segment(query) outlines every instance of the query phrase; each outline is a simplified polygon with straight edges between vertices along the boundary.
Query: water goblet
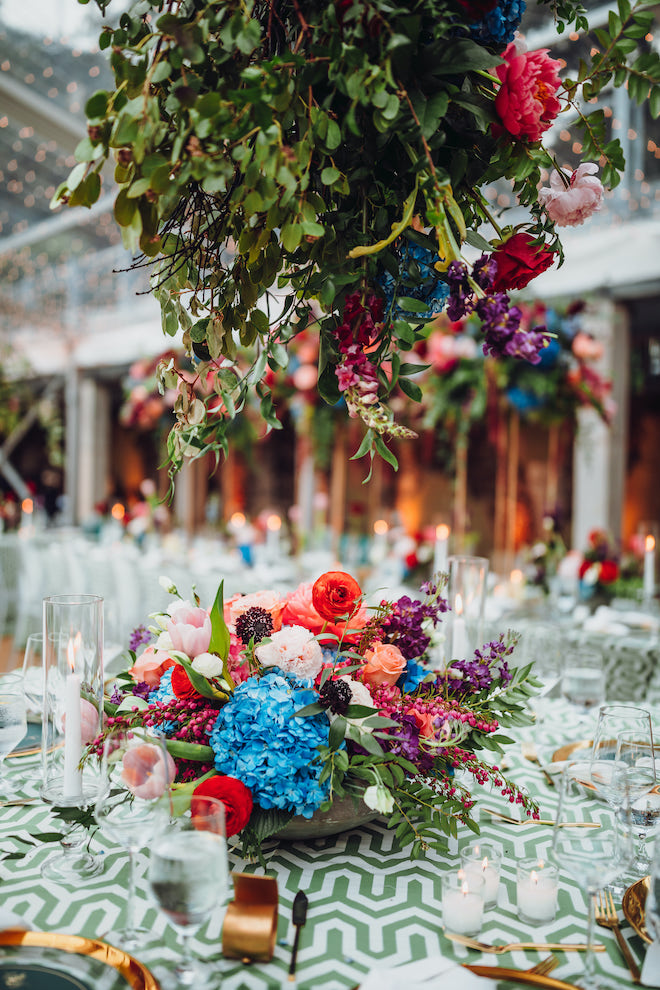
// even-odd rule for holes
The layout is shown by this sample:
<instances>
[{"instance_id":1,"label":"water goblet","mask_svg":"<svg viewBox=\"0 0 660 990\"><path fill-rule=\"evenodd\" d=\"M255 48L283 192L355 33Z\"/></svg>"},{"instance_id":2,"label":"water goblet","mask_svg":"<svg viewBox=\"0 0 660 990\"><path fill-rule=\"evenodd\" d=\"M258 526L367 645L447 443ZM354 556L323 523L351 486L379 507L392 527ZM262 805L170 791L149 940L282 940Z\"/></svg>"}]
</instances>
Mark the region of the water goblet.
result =
<instances>
[{"instance_id":1,"label":"water goblet","mask_svg":"<svg viewBox=\"0 0 660 990\"><path fill-rule=\"evenodd\" d=\"M561 682L563 666L563 641L555 625L548 623L536 623L524 632L521 644L525 663L533 663L532 674L541 683L541 688L528 702L528 706L534 712L536 723L541 724L544 718L543 705L538 704Z\"/></svg>"},{"instance_id":2,"label":"water goblet","mask_svg":"<svg viewBox=\"0 0 660 990\"><path fill-rule=\"evenodd\" d=\"M5 758L13 751L26 734L27 728L25 698L22 691L0 690L0 793L4 801L11 797L4 771Z\"/></svg>"},{"instance_id":3,"label":"water goblet","mask_svg":"<svg viewBox=\"0 0 660 990\"><path fill-rule=\"evenodd\" d=\"M574 708L578 714L578 723L583 725L589 722L588 713L602 705L605 700L605 675L602 655L598 652L581 649L567 654L561 680L561 691L563 696Z\"/></svg>"},{"instance_id":4,"label":"water goblet","mask_svg":"<svg viewBox=\"0 0 660 990\"><path fill-rule=\"evenodd\" d=\"M155 834L169 822L171 815L170 786L176 772L174 761L168 754L163 740L144 730L115 727L104 736L99 787L94 807L94 816L103 833L118 842L128 852L128 868L125 925L113 934L113 939L130 951L143 945L150 932L135 925L135 854L148 842L152 842Z\"/></svg>"},{"instance_id":5,"label":"water goblet","mask_svg":"<svg viewBox=\"0 0 660 990\"><path fill-rule=\"evenodd\" d=\"M637 846L631 868L634 879L650 873L652 863L648 853L646 841L647 832L653 828L660 814L660 796L657 791L656 751L652 740L647 738L639 739L636 732L626 731L617 737L616 761L628 766L628 780L630 789L632 826L637 837Z\"/></svg>"},{"instance_id":6,"label":"water goblet","mask_svg":"<svg viewBox=\"0 0 660 990\"><path fill-rule=\"evenodd\" d=\"M653 737L651 716L648 710L637 706L613 704L601 706L594 735L592 753L592 760L597 752L601 754L599 759L609 759L613 757L616 745L616 740L620 733L630 730L637 732L639 739L647 739L651 741Z\"/></svg>"},{"instance_id":7,"label":"water goblet","mask_svg":"<svg viewBox=\"0 0 660 990\"><path fill-rule=\"evenodd\" d=\"M601 984L596 971L596 956L593 949L594 933L594 896L599 890L613 881L628 865L632 856L632 840L630 826L630 803L623 776L621 776L622 795L618 812L612 815L610 822L602 821L600 830L575 827L556 827L553 831L553 840L549 855L564 875L578 880L586 894L588 913L586 942L588 947L584 959L584 974L580 983L584 990L598 990ZM584 819L584 764L569 764L562 773L557 819L558 826L573 825Z\"/></svg>"},{"instance_id":8,"label":"water goblet","mask_svg":"<svg viewBox=\"0 0 660 990\"><path fill-rule=\"evenodd\" d=\"M211 916L214 909L227 896L228 874L224 806L221 801L209 797L193 798L190 813L173 820L164 832L151 842L148 884L153 899L180 936L182 949L181 958L175 968L177 986L205 987L208 975L191 954L190 938Z\"/></svg>"}]
</instances>

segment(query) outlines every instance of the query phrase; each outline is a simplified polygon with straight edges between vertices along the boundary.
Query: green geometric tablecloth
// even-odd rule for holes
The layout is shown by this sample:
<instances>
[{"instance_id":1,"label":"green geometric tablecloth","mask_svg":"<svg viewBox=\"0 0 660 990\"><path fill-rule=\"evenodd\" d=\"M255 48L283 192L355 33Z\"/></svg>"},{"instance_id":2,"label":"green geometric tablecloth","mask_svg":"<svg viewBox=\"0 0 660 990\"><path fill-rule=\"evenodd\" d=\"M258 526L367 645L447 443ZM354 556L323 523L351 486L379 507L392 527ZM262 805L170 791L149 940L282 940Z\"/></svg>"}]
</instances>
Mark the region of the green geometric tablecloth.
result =
<instances>
[{"instance_id":1,"label":"green geometric tablecloth","mask_svg":"<svg viewBox=\"0 0 660 990\"><path fill-rule=\"evenodd\" d=\"M224 990L276 990L286 984L292 934L290 923L292 903L297 890L302 888L309 897L308 921L302 932L298 957L298 989L337 990L354 986L373 965L394 966L440 952L460 961L524 968L539 960L539 953L517 953L496 957L465 951L443 936L440 888L441 875L458 864L457 847L443 857L431 852L425 860L411 863L405 853L392 850L392 835L377 822L338 836L291 844L273 844L268 851L269 870L278 879L280 907L277 950L271 964L246 966L220 957L222 914L220 910L192 945L222 973ZM105 872L75 889L42 881L39 870L44 859L52 854L53 846L35 846L22 860L0 862L0 908L15 912L35 928L99 937L121 921L125 895L126 854L98 833L92 846L105 850ZM586 907L584 893L570 876L560 876L559 910L556 921L533 928L518 921L515 900L515 872L518 859L545 854L552 839L552 827L502 824L484 814L481 819L482 837L502 846L503 860L498 906L486 911L481 935L484 941L518 940L585 941ZM175 933L146 898L144 878L147 862L146 851L137 857L137 920L153 932L153 946L138 955L158 975L176 955ZM585 727L577 729L564 701L545 701L546 718L533 731L541 758L549 758L557 746L585 735ZM0 809L1 851L24 847L14 840L49 828L48 808L40 805ZM537 768L523 760L518 745L508 750L509 776L525 783L541 802L542 818L552 818L556 809L556 796ZM607 953L597 956L598 969L617 985L631 985L612 933L599 929L597 935L607 946ZM39 760L25 758L6 762L12 779L28 796L36 793ZM558 978L579 983L584 955L575 953L559 956ZM231 869L259 873L260 868L231 853ZM597 803L585 800L584 817L596 820L607 812ZM645 945L627 928L623 928L641 965ZM485 806L494 806L494 798L484 790L480 799ZM458 846L469 843L471 836L467 830L460 834ZM653 712L660 735L660 712ZM532 730L525 729L519 738L531 737Z\"/></svg>"}]
</instances>

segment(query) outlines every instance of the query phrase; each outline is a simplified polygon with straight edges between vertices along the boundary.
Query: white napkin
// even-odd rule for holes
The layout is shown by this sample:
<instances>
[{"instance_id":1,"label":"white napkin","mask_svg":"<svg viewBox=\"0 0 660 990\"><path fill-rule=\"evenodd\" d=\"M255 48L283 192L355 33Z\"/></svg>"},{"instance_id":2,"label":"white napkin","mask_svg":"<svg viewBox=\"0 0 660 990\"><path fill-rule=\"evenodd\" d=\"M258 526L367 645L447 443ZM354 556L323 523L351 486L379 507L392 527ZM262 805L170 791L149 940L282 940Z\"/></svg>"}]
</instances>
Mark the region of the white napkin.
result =
<instances>
[{"instance_id":1,"label":"white napkin","mask_svg":"<svg viewBox=\"0 0 660 990\"><path fill-rule=\"evenodd\" d=\"M400 990L404 985L407 990L430 990L438 985L436 981L442 975L443 983L455 990L494 990L497 984L496 980L486 980L472 973L453 960L439 955L393 968L378 968L371 970L360 986L360 990Z\"/></svg>"},{"instance_id":2,"label":"white napkin","mask_svg":"<svg viewBox=\"0 0 660 990\"><path fill-rule=\"evenodd\" d=\"M644 986L653 987L660 987L660 942L653 942L647 949L642 969L641 981Z\"/></svg>"}]
</instances>

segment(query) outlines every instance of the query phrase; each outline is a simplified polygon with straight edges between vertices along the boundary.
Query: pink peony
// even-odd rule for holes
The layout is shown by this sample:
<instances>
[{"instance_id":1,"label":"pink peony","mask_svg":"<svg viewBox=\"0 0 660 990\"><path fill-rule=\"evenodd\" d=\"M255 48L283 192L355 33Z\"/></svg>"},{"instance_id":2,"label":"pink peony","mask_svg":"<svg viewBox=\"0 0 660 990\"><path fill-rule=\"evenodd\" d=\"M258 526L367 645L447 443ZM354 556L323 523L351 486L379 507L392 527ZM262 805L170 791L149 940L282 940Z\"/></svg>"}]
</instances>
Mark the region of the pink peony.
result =
<instances>
[{"instance_id":1,"label":"pink peony","mask_svg":"<svg viewBox=\"0 0 660 990\"><path fill-rule=\"evenodd\" d=\"M264 590L245 595L236 594L225 604L224 617L230 632L234 632L237 618L253 607L260 607L270 614L273 622L273 630L278 631L282 625L282 613L285 607L285 601L278 591Z\"/></svg>"},{"instance_id":2,"label":"pink peony","mask_svg":"<svg viewBox=\"0 0 660 990\"><path fill-rule=\"evenodd\" d=\"M159 746L151 743L143 743L128 750L123 756L121 780L136 797L148 799L155 799L160 797L165 791L168 784L172 783L176 775L176 766L172 757Z\"/></svg>"},{"instance_id":3,"label":"pink peony","mask_svg":"<svg viewBox=\"0 0 660 990\"><path fill-rule=\"evenodd\" d=\"M135 664L129 669L128 673L136 683L144 682L154 689L158 688L162 675L168 668L173 666L175 662L165 650L158 650L152 646L148 646L136 660Z\"/></svg>"},{"instance_id":4,"label":"pink peony","mask_svg":"<svg viewBox=\"0 0 660 990\"><path fill-rule=\"evenodd\" d=\"M270 640L256 647L255 654L262 666L276 666L285 672L292 673L299 677L313 679L317 676L323 665L323 655L319 643L310 631L301 626L286 626L273 634Z\"/></svg>"},{"instance_id":5,"label":"pink peony","mask_svg":"<svg viewBox=\"0 0 660 990\"><path fill-rule=\"evenodd\" d=\"M300 625L307 629L314 634L318 634L322 631L343 638L343 642L353 642L357 636L351 632L346 633L346 624L325 621L319 614L313 604L313 582L300 584L297 589L287 595L286 605L282 615L282 622L288 625ZM368 620L368 613L363 604L351 618L348 624L348 629L356 632L362 629ZM321 638L321 642L336 645L336 640Z\"/></svg>"},{"instance_id":6,"label":"pink peony","mask_svg":"<svg viewBox=\"0 0 660 990\"><path fill-rule=\"evenodd\" d=\"M555 94L562 84L558 74L560 62L547 56L547 48L528 52L520 52L512 41L503 52L503 61L495 70L501 84L495 99L495 108L502 122L504 129L517 138L537 142L550 126L560 110L560 103Z\"/></svg>"},{"instance_id":7,"label":"pink peony","mask_svg":"<svg viewBox=\"0 0 660 990\"><path fill-rule=\"evenodd\" d=\"M199 654L207 652L210 642L212 629L210 615L202 608L196 607L187 602L181 602L171 607L170 619L167 623L167 632L169 633L173 649L183 652L192 660Z\"/></svg>"},{"instance_id":8,"label":"pink peony","mask_svg":"<svg viewBox=\"0 0 660 990\"><path fill-rule=\"evenodd\" d=\"M549 219L559 226L579 226L594 213L601 209L604 195L603 185L597 176L598 166L593 163L582 163L576 170L569 174L561 170L566 180L555 169L550 176L550 187L542 187L539 192L539 201L544 208Z\"/></svg>"}]
</instances>

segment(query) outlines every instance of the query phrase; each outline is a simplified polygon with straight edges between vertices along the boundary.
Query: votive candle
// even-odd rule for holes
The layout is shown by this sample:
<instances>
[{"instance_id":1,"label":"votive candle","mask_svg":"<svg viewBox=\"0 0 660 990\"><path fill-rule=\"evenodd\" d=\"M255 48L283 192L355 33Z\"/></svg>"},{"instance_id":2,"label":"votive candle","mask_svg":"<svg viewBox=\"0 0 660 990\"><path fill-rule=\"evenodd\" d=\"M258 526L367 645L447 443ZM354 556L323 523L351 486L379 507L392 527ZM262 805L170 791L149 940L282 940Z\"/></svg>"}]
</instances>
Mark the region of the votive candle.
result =
<instances>
[{"instance_id":1,"label":"votive candle","mask_svg":"<svg viewBox=\"0 0 660 990\"><path fill-rule=\"evenodd\" d=\"M461 861L463 870L467 872L473 871L483 876L485 882L484 893L484 906L496 905L500 879L501 857L501 852L489 843L478 843L461 850Z\"/></svg>"},{"instance_id":2,"label":"votive candle","mask_svg":"<svg viewBox=\"0 0 660 990\"><path fill-rule=\"evenodd\" d=\"M645 539L644 565L643 572L643 594L644 598L653 598L655 591L655 539L653 535L649 534Z\"/></svg>"},{"instance_id":3,"label":"votive candle","mask_svg":"<svg viewBox=\"0 0 660 990\"><path fill-rule=\"evenodd\" d=\"M442 876L442 901L443 923L446 930L458 934L476 936L480 933L483 917L485 882L483 875L474 871L459 870L459 872Z\"/></svg>"},{"instance_id":4,"label":"votive candle","mask_svg":"<svg viewBox=\"0 0 660 990\"><path fill-rule=\"evenodd\" d=\"M81 678L75 671L75 655L80 646L81 637L79 633L75 640L69 640L67 648L67 656L70 672L66 678L64 690L64 750L63 795L66 800L75 800L82 795L82 772L80 768L82 753L81 708Z\"/></svg>"},{"instance_id":5,"label":"votive candle","mask_svg":"<svg viewBox=\"0 0 660 990\"><path fill-rule=\"evenodd\" d=\"M524 921L535 923L554 920L557 908L558 880L558 871L556 866L548 863L541 859L527 859L520 862L517 869L517 903L519 917Z\"/></svg>"}]
</instances>

